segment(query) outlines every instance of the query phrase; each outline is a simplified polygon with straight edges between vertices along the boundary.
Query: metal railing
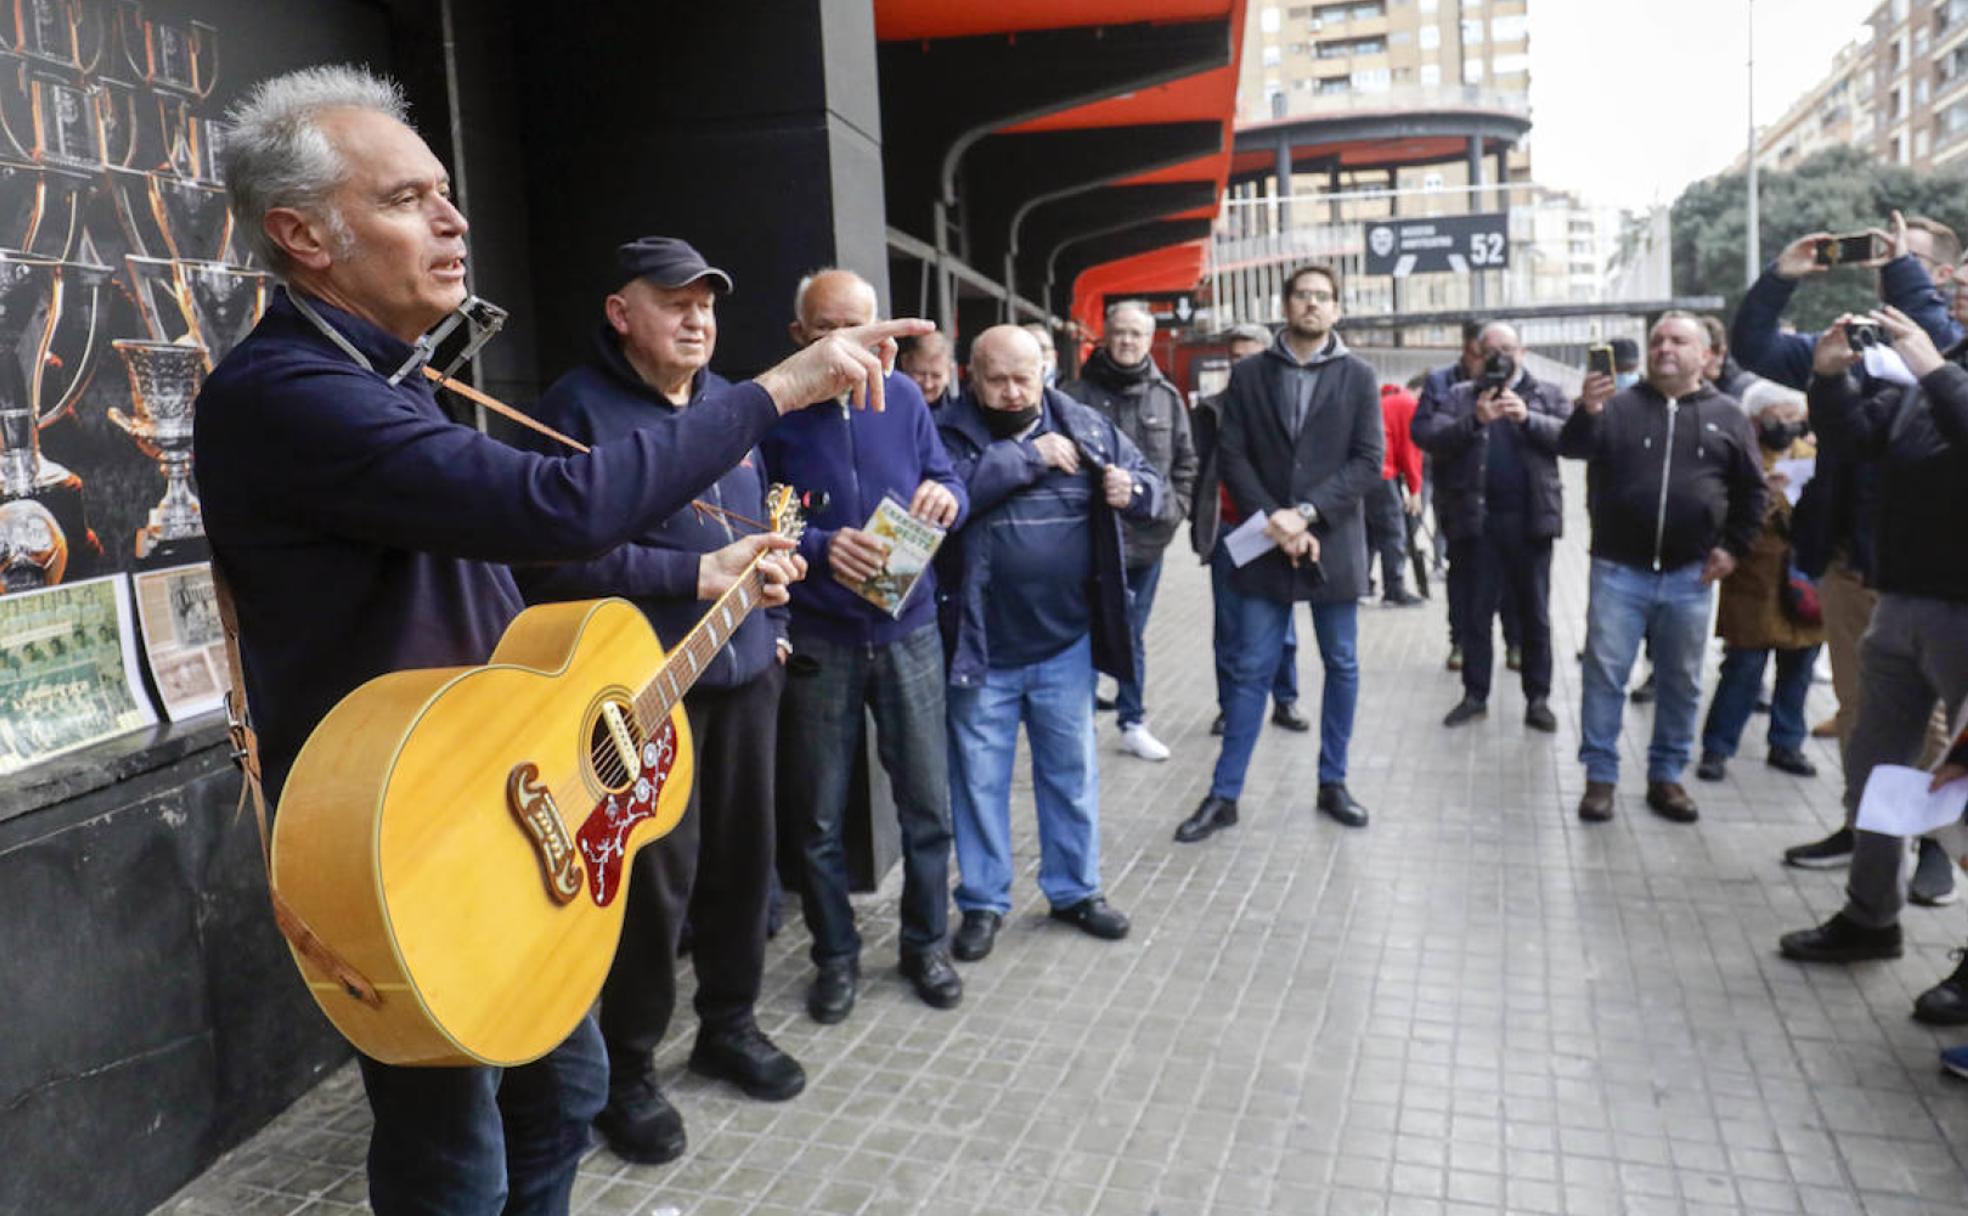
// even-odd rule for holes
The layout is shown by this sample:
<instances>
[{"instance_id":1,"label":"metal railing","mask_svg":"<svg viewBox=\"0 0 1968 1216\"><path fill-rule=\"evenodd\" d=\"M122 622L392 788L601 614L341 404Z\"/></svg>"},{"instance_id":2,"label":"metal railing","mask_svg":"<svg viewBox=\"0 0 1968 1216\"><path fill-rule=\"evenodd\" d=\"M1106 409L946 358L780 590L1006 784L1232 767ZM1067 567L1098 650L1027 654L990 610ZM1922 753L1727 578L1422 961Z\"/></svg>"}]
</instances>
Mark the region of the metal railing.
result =
<instances>
[{"instance_id":1,"label":"metal railing","mask_svg":"<svg viewBox=\"0 0 1968 1216\"><path fill-rule=\"evenodd\" d=\"M1530 112L1528 93L1470 85L1406 85L1371 91L1351 90L1342 93L1286 92L1286 113L1282 116L1239 125L1261 127L1272 122L1292 122L1329 116L1350 115L1383 111L1426 111L1475 109L1528 117Z\"/></svg>"}]
</instances>

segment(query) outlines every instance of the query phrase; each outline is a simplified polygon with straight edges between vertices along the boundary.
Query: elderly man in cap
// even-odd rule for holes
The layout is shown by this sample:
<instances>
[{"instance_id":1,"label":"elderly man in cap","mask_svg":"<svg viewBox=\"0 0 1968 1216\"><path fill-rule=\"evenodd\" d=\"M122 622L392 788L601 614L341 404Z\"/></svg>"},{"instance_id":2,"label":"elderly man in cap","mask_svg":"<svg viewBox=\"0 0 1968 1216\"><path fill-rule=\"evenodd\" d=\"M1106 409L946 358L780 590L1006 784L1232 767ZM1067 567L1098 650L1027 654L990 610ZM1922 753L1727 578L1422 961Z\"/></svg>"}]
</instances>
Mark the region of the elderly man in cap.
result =
<instances>
[{"instance_id":1,"label":"elderly man in cap","mask_svg":"<svg viewBox=\"0 0 1968 1216\"><path fill-rule=\"evenodd\" d=\"M610 1070L608 1105L595 1122L612 1149L629 1160L655 1164L678 1157L686 1143L681 1117L656 1087L652 1056L669 1026L677 995L677 949L685 920L691 924L700 1029L688 1064L694 1072L732 1082L753 1098L783 1101L801 1092L806 1078L799 1064L764 1036L753 1017L761 983L774 851L774 751L786 640L784 610L748 616L684 697L697 757L691 806L675 830L637 855L618 953L603 991L599 1016ZM717 340L716 296L731 289L732 280L681 239L648 236L617 249L618 287L607 295L592 355L553 384L535 407L539 420L589 445L613 442L659 419L686 414L727 382L708 368ZM633 541L645 560L634 582L601 563L522 570L522 587L531 601L622 595L640 606L666 647L676 646L718 594L706 568L714 554L763 517L767 476L756 448L699 497L709 510L687 505Z\"/></svg>"}]
</instances>

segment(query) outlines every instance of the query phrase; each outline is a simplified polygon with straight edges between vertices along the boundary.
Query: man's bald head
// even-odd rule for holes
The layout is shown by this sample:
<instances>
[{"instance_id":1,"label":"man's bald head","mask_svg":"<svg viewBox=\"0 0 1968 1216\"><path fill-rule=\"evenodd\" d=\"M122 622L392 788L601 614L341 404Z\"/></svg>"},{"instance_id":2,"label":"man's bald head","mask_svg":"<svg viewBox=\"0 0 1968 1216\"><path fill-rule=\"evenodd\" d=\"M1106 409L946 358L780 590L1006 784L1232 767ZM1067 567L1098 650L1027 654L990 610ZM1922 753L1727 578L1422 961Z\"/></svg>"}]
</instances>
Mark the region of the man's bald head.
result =
<instances>
[{"instance_id":1,"label":"man's bald head","mask_svg":"<svg viewBox=\"0 0 1968 1216\"><path fill-rule=\"evenodd\" d=\"M972 344L970 360L970 381L978 400L985 408L1010 411L1024 409L1036 405L1043 393L1043 352L1036 338L1018 325L1003 324L984 330Z\"/></svg>"},{"instance_id":2,"label":"man's bald head","mask_svg":"<svg viewBox=\"0 0 1968 1216\"><path fill-rule=\"evenodd\" d=\"M837 330L871 323L878 318L879 300L872 285L850 269L828 268L804 277L797 286L794 303L795 320L789 328L796 345L807 346Z\"/></svg>"}]
</instances>

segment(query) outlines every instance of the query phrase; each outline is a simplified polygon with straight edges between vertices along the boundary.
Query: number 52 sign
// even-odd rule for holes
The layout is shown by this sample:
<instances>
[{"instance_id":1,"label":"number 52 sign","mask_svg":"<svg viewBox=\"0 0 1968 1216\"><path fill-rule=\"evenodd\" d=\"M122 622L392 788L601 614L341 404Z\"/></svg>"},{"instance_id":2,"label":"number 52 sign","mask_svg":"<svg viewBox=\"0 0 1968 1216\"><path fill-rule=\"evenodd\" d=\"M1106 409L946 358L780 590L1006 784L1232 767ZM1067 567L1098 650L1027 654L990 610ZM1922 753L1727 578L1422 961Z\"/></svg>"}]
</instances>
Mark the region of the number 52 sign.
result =
<instances>
[{"instance_id":1,"label":"number 52 sign","mask_svg":"<svg viewBox=\"0 0 1968 1216\"><path fill-rule=\"evenodd\" d=\"M1482 213L1470 215L1376 221L1365 224L1365 273L1401 278L1413 274L1503 269L1509 264L1508 216L1504 213Z\"/></svg>"}]
</instances>

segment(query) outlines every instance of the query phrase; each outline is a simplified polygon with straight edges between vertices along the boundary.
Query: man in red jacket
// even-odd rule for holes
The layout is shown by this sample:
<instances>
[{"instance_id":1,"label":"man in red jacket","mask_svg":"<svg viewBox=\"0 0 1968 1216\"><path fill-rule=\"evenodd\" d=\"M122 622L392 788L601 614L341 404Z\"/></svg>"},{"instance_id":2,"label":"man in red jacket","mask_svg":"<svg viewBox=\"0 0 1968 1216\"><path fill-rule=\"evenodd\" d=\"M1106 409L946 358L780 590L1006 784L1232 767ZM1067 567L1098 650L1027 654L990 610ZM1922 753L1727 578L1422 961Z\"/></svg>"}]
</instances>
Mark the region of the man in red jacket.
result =
<instances>
[{"instance_id":1,"label":"man in red jacket","mask_svg":"<svg viewBox=\"0 0 1968 1216\"><path fill-rule=\"evenodd\" d=\"M1417 408L1416 398L1398 385L1384 384L1381 388L1381 407L1386 446L1381 487L1370 493L1364 501L1370 558L1380 555L1382 600L1388 606L1404 607L1422 603L1424 598L1405 588L1404 569L1411 516L1420 512L1423 455L1410 436L1410 424Z\"/></svg>"}]
</instances>

